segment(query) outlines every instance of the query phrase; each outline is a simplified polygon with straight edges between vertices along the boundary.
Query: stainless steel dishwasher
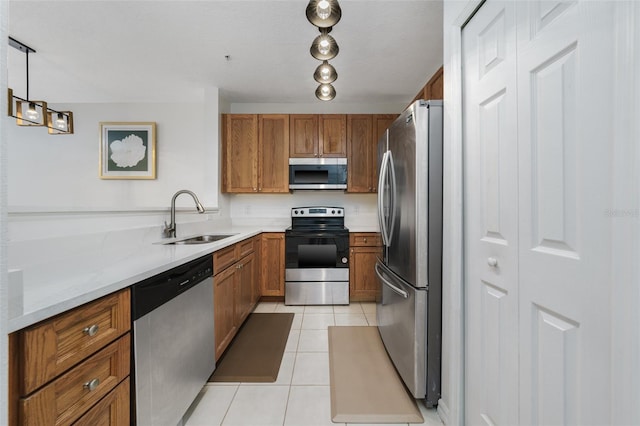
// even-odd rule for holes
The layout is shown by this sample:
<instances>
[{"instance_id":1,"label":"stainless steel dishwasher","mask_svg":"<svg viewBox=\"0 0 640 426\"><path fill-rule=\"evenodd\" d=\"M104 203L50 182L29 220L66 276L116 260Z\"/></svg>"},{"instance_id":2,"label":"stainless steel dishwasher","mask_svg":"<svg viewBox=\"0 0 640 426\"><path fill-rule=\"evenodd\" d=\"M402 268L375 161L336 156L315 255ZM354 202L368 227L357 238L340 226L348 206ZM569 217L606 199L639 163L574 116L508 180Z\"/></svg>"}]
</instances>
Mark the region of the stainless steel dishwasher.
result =
<instances>
[{"instance_id":1,"label":"stainless steel dishwasher","mask_svg":"<svg viewBox=\"0 0 640 426\"><path fill-rule=\"evenodd\" d=\"M215 368L214 320L213 311L213 255L207 255L148 279L132 286L132 309L134 349L133 354L134 379L132 383L132 420L139 426L177 425Z\"/></svg>"}]
</instances>

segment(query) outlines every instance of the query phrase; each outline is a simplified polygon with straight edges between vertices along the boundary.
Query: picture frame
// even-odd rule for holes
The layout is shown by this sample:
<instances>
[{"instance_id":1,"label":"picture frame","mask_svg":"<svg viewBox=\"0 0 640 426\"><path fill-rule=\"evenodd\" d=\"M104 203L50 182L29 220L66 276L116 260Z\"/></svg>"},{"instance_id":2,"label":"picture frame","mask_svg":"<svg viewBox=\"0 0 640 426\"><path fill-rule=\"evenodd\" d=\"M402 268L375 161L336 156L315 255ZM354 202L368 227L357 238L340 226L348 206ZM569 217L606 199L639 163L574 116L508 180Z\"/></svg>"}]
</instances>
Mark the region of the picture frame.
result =
<instances>
[{"instance_id":1,"label":"picture frame","mask_svg":"<svg viewBox=\"0 0 640 426\"><path fill-rule=\"evenodd\" d=\"M156 179L156 122L100 122L100 143L99 166L99 178L104 179Z\"/></svg>"}]
</instances>

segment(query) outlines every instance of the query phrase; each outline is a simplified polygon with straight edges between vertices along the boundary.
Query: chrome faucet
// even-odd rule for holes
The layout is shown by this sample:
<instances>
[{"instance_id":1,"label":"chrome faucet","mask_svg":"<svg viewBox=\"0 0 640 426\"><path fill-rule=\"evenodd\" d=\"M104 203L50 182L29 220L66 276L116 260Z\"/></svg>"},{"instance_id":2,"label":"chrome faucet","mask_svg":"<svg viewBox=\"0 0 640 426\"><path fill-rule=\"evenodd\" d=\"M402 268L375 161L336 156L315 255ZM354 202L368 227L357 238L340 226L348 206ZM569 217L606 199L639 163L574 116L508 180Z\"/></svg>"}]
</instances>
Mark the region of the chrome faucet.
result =
<instances>
[{"instance_id":1,"label":"chrome faucet","mask_svg":"<svg viewBox=\"0 0 640 426\"><path fill-rule=\"evenodd\" d=\"M194 199L198 213L204 213L205 209L199 201L196 195L192 191L186 190L178 190L173 196L171 202L170 218L171 222L167 225L166 220L164 223L163 236L166 238L172 238L176 236L175 210L175 202L177 197L181 194L185 193L190 195Z\"/></svg>"}]
</instances>

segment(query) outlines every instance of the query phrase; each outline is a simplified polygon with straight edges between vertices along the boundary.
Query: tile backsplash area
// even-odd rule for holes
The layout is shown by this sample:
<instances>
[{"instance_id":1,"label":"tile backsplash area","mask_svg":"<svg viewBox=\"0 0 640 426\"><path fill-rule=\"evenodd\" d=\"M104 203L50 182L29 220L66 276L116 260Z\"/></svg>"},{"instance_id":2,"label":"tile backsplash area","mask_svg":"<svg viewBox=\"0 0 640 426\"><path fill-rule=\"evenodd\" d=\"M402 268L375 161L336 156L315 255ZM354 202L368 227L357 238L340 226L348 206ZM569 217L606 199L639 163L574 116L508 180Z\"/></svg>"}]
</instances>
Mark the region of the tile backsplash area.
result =
<instances>
[{"instance_id":1,"label":"tile backsplash area","mask_svg":"<svg viewBox=\"0 0 640 426\"><path fill-rule=\"evenodd\" d=\"M296 191L291 194L262 194L234 195L230 197L230 216L234 223L250 222L254 220L265 220L289 223L291 208L306 206L336 206L345 208L345 225L350 229L376 230L378 225L377 218L377 211L376 194L348 194L341 191Z\"/></svg>"}]
</instances>

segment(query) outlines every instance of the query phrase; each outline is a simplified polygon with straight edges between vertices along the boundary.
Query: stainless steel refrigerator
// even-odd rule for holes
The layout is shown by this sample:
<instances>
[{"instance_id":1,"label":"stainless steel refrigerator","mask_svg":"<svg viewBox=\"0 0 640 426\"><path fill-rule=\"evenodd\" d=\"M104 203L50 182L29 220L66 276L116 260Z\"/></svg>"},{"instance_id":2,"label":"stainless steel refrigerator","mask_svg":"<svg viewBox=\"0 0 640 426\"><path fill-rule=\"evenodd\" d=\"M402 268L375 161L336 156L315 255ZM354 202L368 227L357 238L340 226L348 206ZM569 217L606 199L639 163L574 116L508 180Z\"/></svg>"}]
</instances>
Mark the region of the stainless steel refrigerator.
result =
<instances>
[{"instance_id":1,"label":"stainless steel refrigerator","mask_svg":"<svg viewBox=\"0 0 640 426\"><path fill-rule=\"evenodd\" d=\"M377 305L378 329L388 353L410 392L418 399L425 399L426 406L435 406L440 396L442 274L442 102L418 100L407 108L391 125L379 141L379 171L378 214L384 248L382 258L378 259L375 268L381 283L381 295Z\"/></svg>"}]
</instances>

